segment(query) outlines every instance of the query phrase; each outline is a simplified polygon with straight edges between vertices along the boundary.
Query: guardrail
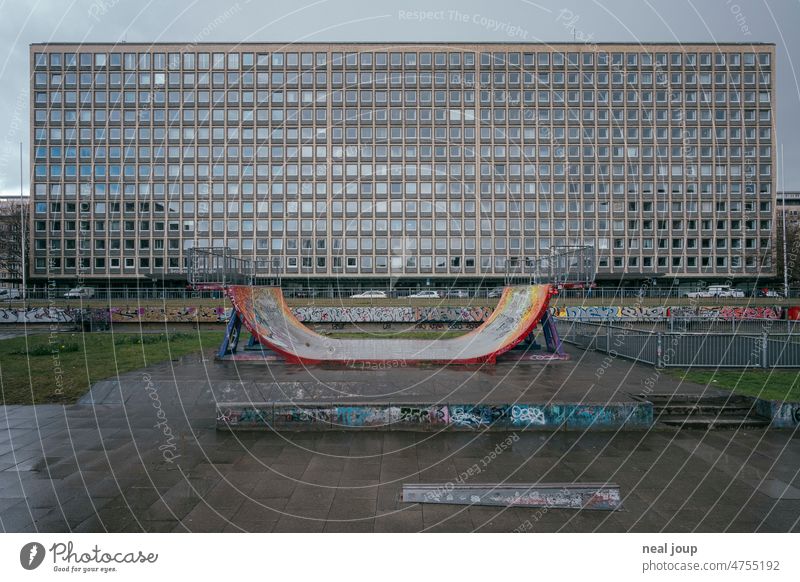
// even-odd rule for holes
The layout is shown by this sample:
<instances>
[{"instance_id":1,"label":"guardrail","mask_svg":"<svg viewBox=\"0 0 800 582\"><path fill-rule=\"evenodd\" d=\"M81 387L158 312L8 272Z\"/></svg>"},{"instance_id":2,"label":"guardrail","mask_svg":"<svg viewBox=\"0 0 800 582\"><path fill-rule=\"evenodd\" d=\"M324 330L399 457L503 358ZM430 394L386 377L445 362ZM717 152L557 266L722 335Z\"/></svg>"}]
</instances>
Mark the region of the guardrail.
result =
<instances>
[{"instance_id":1,"label":"guardrail","mask_svg":"<svg viewBox=\"0 0 800 582\"><path fill-rule=\"evenodd\" d=\"M705 332L644 330L632 325L621 325L561 320L557 322L560 337L564 341L586 349L604 352L614 357L620 357L662 368L670 367L745 368L800 368L800 327L791 326L788 333L774 333L770 330L764 330L760 333L742 331L722 333L710 331ZM757 320L763 327L764 320Z\"/></svg>"}]
</instances>

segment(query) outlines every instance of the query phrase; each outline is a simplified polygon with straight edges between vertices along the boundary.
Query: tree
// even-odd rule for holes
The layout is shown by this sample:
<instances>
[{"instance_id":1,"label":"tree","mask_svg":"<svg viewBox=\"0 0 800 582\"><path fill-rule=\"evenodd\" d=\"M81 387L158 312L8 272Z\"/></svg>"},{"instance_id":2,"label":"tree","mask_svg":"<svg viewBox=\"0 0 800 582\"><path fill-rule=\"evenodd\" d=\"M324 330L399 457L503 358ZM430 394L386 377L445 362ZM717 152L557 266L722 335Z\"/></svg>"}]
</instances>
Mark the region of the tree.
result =
<instances>
[{"instance_id":1,"label":"tree","mask_svg":"<svg viewBox=\"0 0 800 582\"><path fill-rule=\"evenodd\" d=\"M26 260L28 256L28 245L27 240L23 240L23 234L22 223L25 222L25 233L27 237L29 211L27 198L22 199L14 197L0 199L0 286L22 286L22 267L23 243L25 246Z\"/></svg>"},{"instance_id":2,"label":"tree","mask_svg":"<svg viewBox=\"0 0 800 582\"><path fill-rule=\"evenodd\" d=\"M800 224L794 221L789 220L787 215L786 230L786 252L789 282L790 286L795 286L800 285ZM777 270L776 275L782 282L784 275L784 241L782 225L780 219L777 225L776 242L776 260Z\"/></svg>"}]
</instances>

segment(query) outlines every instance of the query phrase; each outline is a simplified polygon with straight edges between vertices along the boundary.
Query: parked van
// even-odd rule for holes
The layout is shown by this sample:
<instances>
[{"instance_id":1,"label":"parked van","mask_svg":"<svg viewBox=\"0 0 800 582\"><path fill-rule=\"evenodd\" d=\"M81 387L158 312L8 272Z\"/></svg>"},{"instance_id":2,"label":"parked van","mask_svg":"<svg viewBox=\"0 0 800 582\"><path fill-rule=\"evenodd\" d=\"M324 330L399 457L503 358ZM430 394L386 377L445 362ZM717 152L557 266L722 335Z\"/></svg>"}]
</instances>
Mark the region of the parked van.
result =
<instances>
[{"instance_id":1,"label":"parked van","mask_svg":"<svg viewBox=\"0 0 800 582\"><path fill-rule=\"evenodd\" d=\"M728 285L711 285L707 289L695 292L688 292L685 296L689 298L740 298L744 297L744 292L738 289L735 289Z\"/></svg>"},{"instance_id":2,"label":"parked van","mask_svg":"<svg viewBox=\"0 0 800 582\"><path fill-rule=\"evenodd\" d=\"M0 301L9 301L22 298L22 294L20 289L14 288L0 288Z\"/></svg>"},{"instance_id":3,"label":"parked van","mask_svg":"<svg viewBox=\"0 0 800 582\"><path fill-rule=\"evenodd\" d=\"M70 290L64 294L64 298L71 299L88 299L94 297L94 289L90 287L77 287Z\"/></svg>"}]
</instances>

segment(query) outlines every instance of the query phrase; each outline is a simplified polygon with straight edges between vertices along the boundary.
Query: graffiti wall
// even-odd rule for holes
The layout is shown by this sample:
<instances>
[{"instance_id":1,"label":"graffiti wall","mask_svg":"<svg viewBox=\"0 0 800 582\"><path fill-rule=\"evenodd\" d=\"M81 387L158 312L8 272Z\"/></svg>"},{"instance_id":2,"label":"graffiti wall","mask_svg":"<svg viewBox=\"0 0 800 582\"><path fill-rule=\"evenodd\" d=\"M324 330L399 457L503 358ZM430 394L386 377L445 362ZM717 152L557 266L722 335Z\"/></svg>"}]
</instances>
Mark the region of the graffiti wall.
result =
<instances>
[{"instance_id":1,"label":"graffiti wall","mask_svg":"<svg viewBox=\"0 0 800 582\"><path fill-rule=\"evenodd\" d=\"M482 323L491 316L493 309L489 307L379 307L309 307L293 307L293 312L300 322L337 324L356 323L413 323L420 329L470 329ZM722 320L747 319L780 320L793 313L796 318L800 317L800 309L792 307L768 306L741 307L709 306L646 307L640 306L568 306L550 308L550 314L560 318L583 320L608 320L653 321L669 318L691 317ZM117 323L139 323L186 322L215 323L228 321L231 309L222 306L150 307L123 306L110 308L111 321ZM28 309L12 308L0 308L0 324L45 323L70 323L74 321L74 309L36 307Z\"/></svg>"},{"instance_id":2,"label":"graffiti wall","mask_svg":"<svg viewBox=\"0 0 800 582\"><path fill-rule=\"evenodd\" d=\"M551 307L550 311L555 317L580 320L616 320L643 321L656 321L672 317L676 318L687 317L724 320L741 319L783 319L786 311L783 307L775 306L734 307L716 306L678 306L674 307L662 306L649 307L639 306L569 306L565 307Z\"/></svg>"},{"instance_id":3,"label":"graffiti wall","mask_svg":"<svg viewBox=\"0 0 800 582\"><path fill-rule=\"evenodd\" d=\"M28 309L8 308L0 308L0 323L18 324L29 323L69 323L74 321L72 310L67 310L59 308L37 307Z\"/></svg>"},{"instance_id":4,"label":"graffiti wall","mask_svg":"<svg viewBox=\"0 0 800 582\"><path fill-rule=\"evenodd\" d=\"M164 308L154 307L127 307L114 307L110 308L112 322L120 323L129 322L193 322L210 323L227 321L228 315L225 307L168 307Z\"/></svg>"},{"instance_id":5,"label":"graffiti wall","mask_svg":"<svg viewBox=\"0 0 800 582\"><path fill-rule=\"evenodd\" d=\"M551 313L557 317L573 319L620 319L643 320L658 320L668 317L669 313L669 308L665 306L648 307L636 306L629 307L613 306L568 306L566 307L555 307L551 308Z\"/></svg>"},{"instance_id":6,"label":"graffiti wall","mask_svg":"<svg viewBox=\"0 0 800 582\"><path fill-rule=\"evenodd\" d=\"M675 307L670 309L674 317L696 317L706 319L718 319L722 320L745 319L769 319L774 320L783 319L784 315L784 307L776 306L734 307L699 306L695 307Z\"/></svg>"},{"instance_id":7,"label":"graffiti wall","mask_svg":"<svg viewBox=\"0 0 800 582\"><path fill-rule=\"evenodd\" d=\"M533 485L515 486L506 484L494 485L485 485L475 484L465 485L448 482L445 486L410 484L403 484L402 501L409 503L420 503L497 506L502 507L520 507L552 509L557 508L604 510L620 510L622 501L619 487L615 485L589 485L583 486L571 484Z\"/></svg>"},{"instance_id":8,"label":"graffiti wall","mask_svg":"<svg viewBox=\"0 0 800 582\"><path fill-rule=\"evenodd\" d=\"M538 429L557 430L613 430L621 428L644 429L653 424L652 405L648 403L616 403L603 406L547 404L543 405L529 404L498 405L482 404L393 405L339 404L323 405L267 404L263 406L240 404L219 404L217 411L217 428L222 429L247 430L272 428L278 430L380 429L385 430L534 430Z\"/></svg>"}]
</instances>

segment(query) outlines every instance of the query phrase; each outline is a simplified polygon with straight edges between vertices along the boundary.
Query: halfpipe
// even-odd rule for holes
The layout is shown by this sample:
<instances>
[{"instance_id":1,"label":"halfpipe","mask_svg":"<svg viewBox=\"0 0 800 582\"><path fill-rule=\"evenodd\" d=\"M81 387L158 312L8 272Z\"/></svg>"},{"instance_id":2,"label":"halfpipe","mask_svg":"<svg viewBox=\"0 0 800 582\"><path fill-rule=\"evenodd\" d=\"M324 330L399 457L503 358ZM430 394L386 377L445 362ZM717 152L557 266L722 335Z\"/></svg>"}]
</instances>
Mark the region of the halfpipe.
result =
<instances>
[{"instance_id":1,"label":"halfpipe","mask_svg":"<svg viewBox=\"0 0 800 582\"><path fill-rule=\"evenodd\" d=\"M308 364L331 363L407 363L424 362L449 364L494 363L497 357L517 345L530 333L546 312L552 291L549 285L506 287L492 315L479 327L464 335L455 338L426 340L418 339L334 339L317 334L298 321L286 303L279 287L229 286L227 291L235 310L248 330L257 338L260 344L282 355L288 362Z\"/></svg>"}]
</instances>

